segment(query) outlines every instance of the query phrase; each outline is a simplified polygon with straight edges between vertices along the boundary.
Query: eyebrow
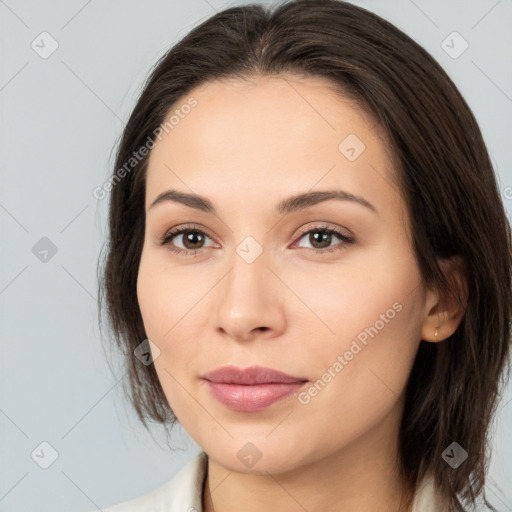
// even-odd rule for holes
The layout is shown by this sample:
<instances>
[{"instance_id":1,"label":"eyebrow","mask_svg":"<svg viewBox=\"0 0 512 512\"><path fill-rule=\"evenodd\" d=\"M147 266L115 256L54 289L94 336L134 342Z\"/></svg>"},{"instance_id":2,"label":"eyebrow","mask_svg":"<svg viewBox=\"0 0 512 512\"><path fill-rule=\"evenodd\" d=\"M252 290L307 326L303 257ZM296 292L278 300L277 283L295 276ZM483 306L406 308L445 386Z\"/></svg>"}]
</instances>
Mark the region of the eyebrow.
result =
<instances>
[{"instance_id":1,"label":"eyebrow","mask_svg":"<svg viewBox=\"0 0 512 512\"><path fill-rule=\"evenodd\" d=\"M304 209L332 199L354 202L367 208L378 215L377 209L372 204L362 197L354 195L348 192L341 190L330 190L326 191L307 192L296 195L283 200L276 205L276 213L283 215ZM211 201L205 197L196 194L183 192L177 190L169 189L159 194L149 207L148 211L157 205L165 202L170 201L182 204L191 208L197 209L207 213L217 215L216 209Z\"/></svg>"}]
</instances>

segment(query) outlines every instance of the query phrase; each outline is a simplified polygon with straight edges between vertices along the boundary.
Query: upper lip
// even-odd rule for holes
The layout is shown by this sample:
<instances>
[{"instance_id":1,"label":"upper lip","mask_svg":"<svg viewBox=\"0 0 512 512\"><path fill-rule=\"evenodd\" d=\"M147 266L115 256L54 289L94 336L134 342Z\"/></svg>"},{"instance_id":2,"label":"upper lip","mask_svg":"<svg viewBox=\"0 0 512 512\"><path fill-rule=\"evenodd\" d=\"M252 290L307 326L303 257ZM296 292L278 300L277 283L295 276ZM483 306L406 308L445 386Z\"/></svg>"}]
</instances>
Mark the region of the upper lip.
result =
<instances>
[{"instance_id":1,"label":"upper lip","mask_svg":"<svg viewBox=\"0 0 512 512\"><path fill-rule=\"evenodd\" d=\"M250 385L272 383L284 383L303 382L309 380L303 377L292 376L277 370L268 367L254 366L243 368L230 365L221 367L215 369L202 375L202 378L212 382L231 384L245 384Z\"/></svg>"}]
</instances>

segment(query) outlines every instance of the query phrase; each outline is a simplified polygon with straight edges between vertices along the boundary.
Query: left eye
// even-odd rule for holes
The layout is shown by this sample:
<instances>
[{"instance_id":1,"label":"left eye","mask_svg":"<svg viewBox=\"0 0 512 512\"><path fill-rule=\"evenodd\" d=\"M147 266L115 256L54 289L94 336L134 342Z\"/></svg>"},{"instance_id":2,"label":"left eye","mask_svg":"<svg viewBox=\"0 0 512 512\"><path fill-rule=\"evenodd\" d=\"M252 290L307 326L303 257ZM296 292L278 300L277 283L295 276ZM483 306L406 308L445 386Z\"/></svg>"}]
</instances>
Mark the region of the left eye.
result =
<instances>
[{"instance_id":1,"label":"left eye","mask_svg":"<svg viewBox=\"0 0 512 512\"><path fill-rule=\"evenodd\" d=\"M346 245L354 242L353 238L337 230L325 227L317 227L304 232L299 239L300 240L308 235L307 241L313 246L307 248L317 252L330 252L343 249ZM343 243L330 247L333 236L341 240ZM316 247L315 244L317 244L321 247Z\"/></svg>"}]
</instances>

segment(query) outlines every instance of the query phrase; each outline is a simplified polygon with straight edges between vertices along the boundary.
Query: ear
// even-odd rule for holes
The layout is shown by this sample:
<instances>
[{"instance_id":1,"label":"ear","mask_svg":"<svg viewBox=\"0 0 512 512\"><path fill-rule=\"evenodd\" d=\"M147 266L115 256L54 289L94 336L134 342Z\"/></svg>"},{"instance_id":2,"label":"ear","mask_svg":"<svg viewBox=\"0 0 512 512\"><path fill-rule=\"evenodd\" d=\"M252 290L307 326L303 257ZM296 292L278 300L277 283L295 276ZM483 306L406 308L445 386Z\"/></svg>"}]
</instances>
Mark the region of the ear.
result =
<instances>
[{"instance_id":1,"label":"ear","mask_svg":"<svg viewBox=\"0 0 512 512\"><path fill-rule=\"evenodd\" d=\"M467 279L467 271L466 266L462 258L458 256L454 256L450 258L437 260L442 271L445 275L449 284L448 290L428 290L425 308L425 316L421 331L421 335L422 339L428 342L435 342L442 341L450 336L455 332L461 321L465 312L467 305L468 288Z\"/></svg>"}]
</instances>

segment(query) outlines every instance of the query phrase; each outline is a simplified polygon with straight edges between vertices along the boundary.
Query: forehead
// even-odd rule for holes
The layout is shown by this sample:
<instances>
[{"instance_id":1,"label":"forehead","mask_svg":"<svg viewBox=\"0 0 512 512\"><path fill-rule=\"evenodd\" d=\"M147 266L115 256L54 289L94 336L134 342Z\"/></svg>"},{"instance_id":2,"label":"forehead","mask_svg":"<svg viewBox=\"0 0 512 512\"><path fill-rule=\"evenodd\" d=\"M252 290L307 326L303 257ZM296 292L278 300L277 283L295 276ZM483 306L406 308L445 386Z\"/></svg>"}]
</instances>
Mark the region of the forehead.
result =
<instances>
[{"instance_id":1,"label":"forehead","mask_svg":"<svg viewBox=\"0 0 512 512\"><path fill-rule=\"evenodd\" d=\"M393 185L393 163L386 134L373 118L348 97L340 94L329 80L318 77L300 77L293 74L271 77L259 77L247 80L229 78L206 83L196 88L176 102L167 118L173 117L172 128L162 134L150 155L146 187L146 209L158 194L169 187L216 198L220 201L237 202L241 208L262 200L303 192L314 188L344 188L357 195L392 195L394 190L385 190L382 183ZM192 101L196 105L192 108L182 108ZM380 202L385 203L391 197L382 197Z\"/></svg>"}]
</instances>

